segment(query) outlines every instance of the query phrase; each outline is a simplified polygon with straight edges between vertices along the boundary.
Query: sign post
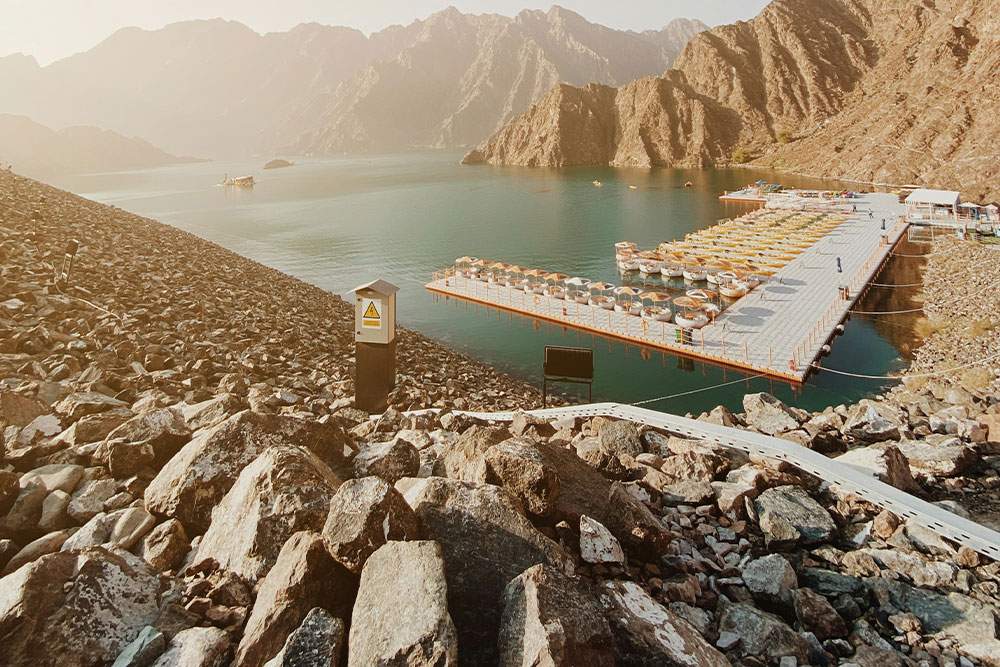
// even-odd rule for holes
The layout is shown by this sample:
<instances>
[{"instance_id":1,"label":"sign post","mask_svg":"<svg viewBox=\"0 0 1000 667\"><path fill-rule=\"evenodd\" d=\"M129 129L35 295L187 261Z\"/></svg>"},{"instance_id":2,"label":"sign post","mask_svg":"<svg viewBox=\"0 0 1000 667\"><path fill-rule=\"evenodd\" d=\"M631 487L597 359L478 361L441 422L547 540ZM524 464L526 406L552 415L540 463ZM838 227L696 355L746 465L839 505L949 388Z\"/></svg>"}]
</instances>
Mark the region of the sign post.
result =
<instances>
[{"instance_id":1,"label":"sign post","mask_svg":"<svg viewBox=\"0 0 1000 667\"><path fill-rule=\"evenodd\" d=\"M395 311L397 287L383 280L376 280L355 288L355 340L356 344L355 407L371 414L382 413L388 408L388 395L395 386Z\"/></svg>"},{"instance_id":2,"label":"sign post","mask_svg":"<svg viewBox=\"0 0 1000 667\"><path fill-rule=\"evenodd\" d=\"M549 382L584 384L588 386L589 396L589 402L592 402L592 386L594 377L593 350L589 348L580 348L557 346L546 346L544 350L543 371L543 408L547 406L547 391Z\"/></svg>"}]
</instances>

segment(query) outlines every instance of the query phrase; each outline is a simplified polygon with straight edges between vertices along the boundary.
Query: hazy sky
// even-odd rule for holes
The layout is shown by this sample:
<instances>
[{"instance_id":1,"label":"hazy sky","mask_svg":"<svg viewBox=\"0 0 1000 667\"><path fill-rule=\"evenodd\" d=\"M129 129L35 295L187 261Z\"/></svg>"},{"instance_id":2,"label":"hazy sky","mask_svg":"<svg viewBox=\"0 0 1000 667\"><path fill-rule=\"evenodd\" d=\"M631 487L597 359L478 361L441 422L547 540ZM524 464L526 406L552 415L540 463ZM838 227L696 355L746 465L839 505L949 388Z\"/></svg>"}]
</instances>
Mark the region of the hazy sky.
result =
<instances>
[{"instance_id":1,"label":"hazy sky","mask_svg":"<svg viewBox=\"0 0 1000 667\"><path fill-rule=\"evenodd\" d=\"M221 17L242 22L259 32L282 31L304 22L352 26L369 33L393 24L406 24L452 5L467 13L498 13L511 16L525 8L547 9L553 2L541 3L528 0L359 0L0 0L0 55L20 52L33 55L43 64L88 49L121 27L132 26L153 29L181 20ZM698 18L712 26L753 17L767 4L767 0L604 0L564 0L558 4L579 13L591 21L616 28L640 30L660 27L676 17Z\"/></svg>"}]
</instances>

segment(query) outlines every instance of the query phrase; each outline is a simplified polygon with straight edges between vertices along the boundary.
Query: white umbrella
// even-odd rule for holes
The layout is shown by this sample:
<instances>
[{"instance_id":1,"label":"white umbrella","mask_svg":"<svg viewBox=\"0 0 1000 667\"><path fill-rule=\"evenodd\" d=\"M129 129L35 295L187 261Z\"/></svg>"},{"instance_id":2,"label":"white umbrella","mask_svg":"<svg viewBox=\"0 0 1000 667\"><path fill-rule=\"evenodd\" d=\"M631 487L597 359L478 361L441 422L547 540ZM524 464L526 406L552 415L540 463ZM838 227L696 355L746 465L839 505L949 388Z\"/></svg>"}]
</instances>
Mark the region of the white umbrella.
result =
<instances>
[{"instance_id":1,"label":"white umbrella","mask_svg":"<svg viewBox=\"0 0 1000 667\"><path fill-rule=\"evenodd\" d=\"M570 285L582 287L589 285L592 282L588 279L580 277L574 277L565 281L565 285Z\"/></svg>"},{"instance_id":2,"label":"white umbrella","mask_svg":"<svg viewBox=\"0 0 1000 667\"><path fill-rule=\"evenodd\" d=\"M969 202L964 202L960 204L959 203L959 207L966 208L981 208L981 206L977 204Z\"/></svg>"}]
</instances>

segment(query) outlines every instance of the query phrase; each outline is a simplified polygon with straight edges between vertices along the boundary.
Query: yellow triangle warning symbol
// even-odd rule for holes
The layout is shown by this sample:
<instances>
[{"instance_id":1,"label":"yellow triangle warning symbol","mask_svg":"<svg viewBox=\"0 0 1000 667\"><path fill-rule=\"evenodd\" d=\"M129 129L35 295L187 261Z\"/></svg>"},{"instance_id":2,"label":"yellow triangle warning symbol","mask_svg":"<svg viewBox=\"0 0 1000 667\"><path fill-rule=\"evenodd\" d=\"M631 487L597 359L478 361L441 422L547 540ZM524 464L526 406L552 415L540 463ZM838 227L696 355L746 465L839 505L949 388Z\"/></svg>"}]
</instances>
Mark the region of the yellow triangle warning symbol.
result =
<instances>
[{"instance_id":1,"label":"yellow triangle warning symbol","mask_svg":"<svg viewBox=\"0 0 1000 667\"><path fill-rule=\"evenodd\" d=\"M368 319L380 319L380 316L375 306L374 302L370 302L367 309L363 315L363 318Z\"/></svg>"}]
</instances>

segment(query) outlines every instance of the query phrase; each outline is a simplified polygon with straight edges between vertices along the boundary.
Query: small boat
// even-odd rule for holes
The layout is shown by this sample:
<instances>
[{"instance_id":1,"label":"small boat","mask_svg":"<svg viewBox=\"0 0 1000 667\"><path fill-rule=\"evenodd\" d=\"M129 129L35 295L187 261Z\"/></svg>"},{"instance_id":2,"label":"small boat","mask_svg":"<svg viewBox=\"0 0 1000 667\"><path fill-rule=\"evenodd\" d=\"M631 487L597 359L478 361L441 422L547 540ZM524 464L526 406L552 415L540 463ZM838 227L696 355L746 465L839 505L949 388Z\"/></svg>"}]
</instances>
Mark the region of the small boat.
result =
<instances>
[{"instance_id":1,"label":"small boat","mask_svg":"<svg viewBox=\"0 0 1000 667\"><path fill-rule=\"evenodd\" d=\"M709 323L709 318L704 312L693 310L679 312L675 317L675 323L680 326L686 328L699 329L705 326Z\"/></svg>"},{"instance_id":2,"label":"small boat","mask_svg":"<svg viewBox=\"0 0 1000 667\"><path fill-rule=\"evenodd\" d=\"M693 183L690 181L686 181L684 185L684 187L688 188L693 187Z\"/></svg>"},{"instance_id":3,"label":"small boat","mask_svg":"<svg viewBox=\"0 0 1000 667\"><path fill-rule=\"evenodd\" d=\"M626 272L631 271L635 271L640 268L639 261L635 259L624 259L617 262L618 269Z\"/></svg>"},{"instance_id":4,"label":"small boat","mask_svg":"<svg viewBox=\"0 0 1000 667\"><path fill-rule=\"evenodd\" d=\"M659 274L663 265L659 262L651 262L641 261L639 264L639 272L646 275L655 274Z\"/></svg>"},{"instance_id":5,"label":"small boat","mask_svg":"<svg viewBox=\"0 0 1000 667\"><path fill-rule=\"evenodd\" d=\"M702 302L706 302L711 300L711 294L701 289L694 289L685 291L685 295L691 298Z\"/></svg>"},{"instance_id":6,"label":"small boat","mask_svg":"<svg viewBox=\"0 0 1000 667\"><path fill-rule=\"evenodd\" d=\"M638 186L631 184L628 186L630 190L636 190Z\"/></svg>"},{"instance_id":7,"label":"small boat","mask_svg":"<svg viewBox=\"0 0 1000 667\"><path fill-rule=\"evenodd\" d=\"M573 296L573 300L580 304L588 304L591 297L587 293L583 292L576 292ZM567 296L567 300L569 300L569 296Z\"/></svg>"},{"instance_id":8,"label":"small boat","mask_svg":"<svg viewBox=\"0 0 1000 667\"><path fill-rule=\"evenodd\" d=\"M685 279L694 282L699 282L707 280L707 274L704 270L698 269L686 269L681 273Z\"/></svg>"},{"instance_id":9,"label":"small boat","mask_svg":"<svg viewBox=\"0 0 1000 667\"><path fill-rule=\"evenodd\" d=\"M589 300L589 305L609 310L613 310L615 307L616 301L613 297L604 295L592 296Z\"/></svg>"},{"instance_id":10,"label":"small boat","mask_svg":"<svg viewBox=\"0 0 1000 667\"><path fill-rule=\"evenodd\" d=\"M530 292L536 294L543 295L547 287L544 283L531 283L530 286ZM526 292L529 291L526 287Z\"/></svg>"},{"instance_id":11,"label":"small boat","mask_svg":"<svg viewBox=\"0 0 1000 667\"><path fill-rule=\"evenodd\" d=\"M602 182L598 180L594 180L593 183L594 186L598 188L602 187L603 185L603 183Z\"/></svg>"},{"instance_id":12,"label":"small boat","mask_svg":"<svg viewBox=\"0 0 1000 667\"><path fill-rule=\"evenodd\" d=\"M564 299L566 291L564 288L557 286L546 286L543 290L543 295L558 299Z\"/></svg>"},{"instance_id":13,"label":"small boat","mask_svg":"<svg viewBox=\"0 0 1000 667\"><path fill-rule=\"evenodd\" d=\"M669 265L663 265L660 272L662 276L670 278L678 278L683 276L683 269L677 266Z\"/></svg>"},{"instance_id":14,"label":"small boat","mask_svg":"<svg viewBox=\"0 0 1000 667\"><path fill-rule=\"evenodd\" d=\"M728 298L740 298L746 295L749 291L746 285L739 282L734 281L732 282L724 283L719 285L719 293Z\"/></svg>"},{"instance_id":15,"label":"small boat","mask_svg":"<svg viewBox=\"0 0 1000 667\"><path fill-rule=\"evenodd\" d=\"M218 185L228 187L237 187L252 188L255 184L255 180L252 175L248 176L235 177L231 179L228 177L228 173L225 173L223 181Z\"/></svg>"},{"instance_id":16,"label":"small boat","mask_svg":"<svg viewBox=\"0 0 1000 667\"><path fill-rule=\"evenodd\" d=\"M708 273L707 272L706 277L707 282L714 284L719 284L719 278L718 274Z\"/></svg>"},{"instance_id":17,"label":"small boat","mask_svg":"<svg viewBox=\"0 0 1000 667\"><path fill-rule=\"evenodd\" d=\"M642 309L641 317L645 320L651 321L670 322L672 318L671 310L668 308L657 306L648 306Z\"/></svg>"}]
</instances>

